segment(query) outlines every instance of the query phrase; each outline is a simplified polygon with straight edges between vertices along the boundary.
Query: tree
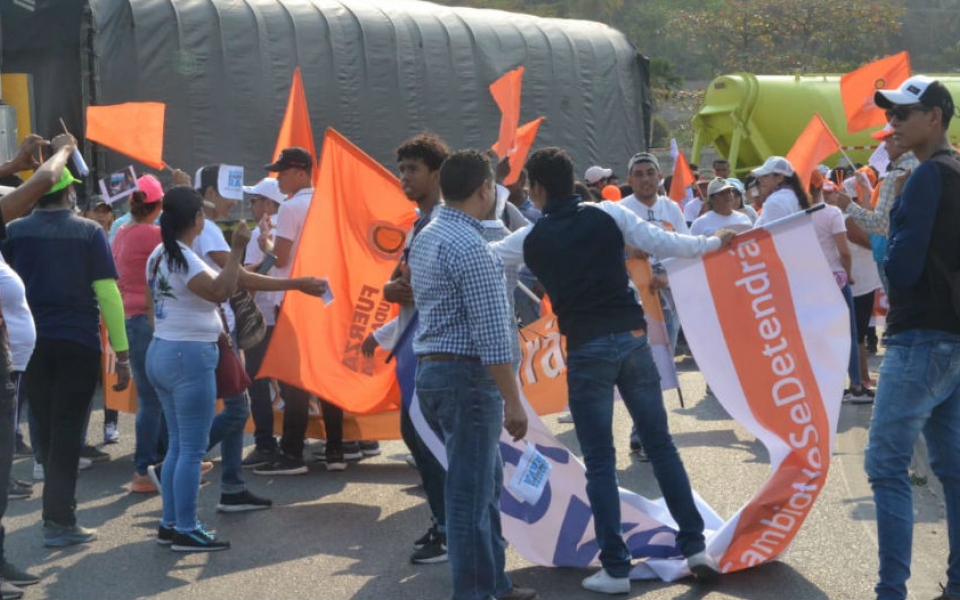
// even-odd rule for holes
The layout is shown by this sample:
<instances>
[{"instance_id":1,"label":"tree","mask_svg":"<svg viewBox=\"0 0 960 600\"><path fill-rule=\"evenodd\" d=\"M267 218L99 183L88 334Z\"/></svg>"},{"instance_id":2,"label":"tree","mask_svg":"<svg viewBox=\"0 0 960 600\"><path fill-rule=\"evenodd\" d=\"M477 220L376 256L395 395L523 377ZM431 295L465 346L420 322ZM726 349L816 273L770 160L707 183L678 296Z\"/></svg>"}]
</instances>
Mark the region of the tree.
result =
<instances>
[{"instance_id":1,"label":"tree","mask_svg":"<svg viewBox=\"0 0 960 600\"><path fill-rule=\"evenodd\" d=\"M683 34L703 40L706 52L701 59L713 63L715 72L747 71L761 73L843 72L888 53L900 30L904 9L887 0L850 0L841 6L832 0L725 0L723 5L712 11L679 11L673 22L673 28Z\"/></svg>"}]
</instances>

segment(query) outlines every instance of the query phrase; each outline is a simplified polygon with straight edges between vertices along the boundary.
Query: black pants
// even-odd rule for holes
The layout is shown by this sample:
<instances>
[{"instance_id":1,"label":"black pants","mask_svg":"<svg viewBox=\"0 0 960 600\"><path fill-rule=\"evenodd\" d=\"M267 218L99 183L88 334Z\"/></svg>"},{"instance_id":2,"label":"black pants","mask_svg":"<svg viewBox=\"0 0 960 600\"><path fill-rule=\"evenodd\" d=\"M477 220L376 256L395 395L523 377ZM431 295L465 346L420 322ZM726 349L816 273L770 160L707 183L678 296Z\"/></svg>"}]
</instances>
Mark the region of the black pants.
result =
<instances>
[{"instance_id":1,"label":"black pants","mask_svg":"<svg viewBox=\"0 0 960 600\"><path fill-rule=\"evenodd\" d=\"M854 297L854 303L857 331L857 342L861 344L865 342L870 319L872 315L874 306L875 290L863 295Z\"/></svg>"},{"instance_id":2,"label":"black pants","mask_svg":"<svg viewBox=\"0 0 960 600\"><path fill-rule=\"evenodd\" d=\"M274 412L270 392L270 379L265 378L255 379L264 358L273 331L275 326L267 326L266 334L261 342L245 351L245 369L252 382L247 391L250 399L250 405L254 426L254 436L256 448L265 452L273 452L277 450L277 442L274 436Z\"/></svg>"},{"instance_id":3,"label":"black pants","mask_svg":"<svg viewBox=\"0 0 960 600\"><path fill-rule=\"evenodd\" d=\"M75 525L75 495L79 458L86 415L99 378L101 351L71 341L38 337L35 349L25 373L28 400L38 426L38 439L32 441L38 445L45 476L42 519L62 525Z\"/></svg>"},{"instance_id":4,"label":"black pants","mask_svg":"<svg viewBox=\"0 0 960 600\"><path fill-rule=\"evenodd\" d=\"M289 457L298 459L302 458L309 415L309 393L279 381L280 391L284 401L284 413L283 434L280 444L281 450ZM326 432L327 452L342 451L343 425L343 410L337 406L321 399L320 406Z\"/></svg>"}]
</instances>

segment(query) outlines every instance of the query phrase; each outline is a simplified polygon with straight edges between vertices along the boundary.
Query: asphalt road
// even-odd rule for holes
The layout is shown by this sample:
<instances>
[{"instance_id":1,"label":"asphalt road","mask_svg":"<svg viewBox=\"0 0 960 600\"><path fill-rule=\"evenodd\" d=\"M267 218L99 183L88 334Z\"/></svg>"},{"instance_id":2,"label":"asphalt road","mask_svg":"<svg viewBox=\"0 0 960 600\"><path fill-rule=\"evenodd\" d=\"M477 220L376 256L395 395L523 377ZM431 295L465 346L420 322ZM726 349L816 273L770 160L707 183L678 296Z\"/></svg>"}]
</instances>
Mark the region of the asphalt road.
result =
<instances>
[{"instance_id":1,"label":"asphalt road","mask_svg":"<svg viewBox=\"0 0 960 600\"><path fill-rule=\"evenodd\" d=\"M129 494L133 445L133 416L121 414L121 443L107 447L113 458L82 473L78 485L79 523L99 529L100 539L88 545L52 551L41 546L39 483L33 498L11 502L5 519L7 556L20 566L29 567L44 578L40 584L27 589L26 599L208 598L441 599L450 597L447 565L410 565L411 544L428 526L428 513L415 470L404 463L402 442L384 442L384 455L352 464L345 472L329 473L315 462L306 476L265 478L249 474L247 483L254 492L274 499L275 507L268 511L223 515L214 512L218 499L219 463L200 492L200 517L234 545L229 551L207 554L177 554L157 545L153 540L162 505L158 495ZM721 578L716 584L633 582L630 599L849 600L871 598L877 564L874 513L871 494L861 466L871 407L843 406L828 482L815 508L788 551L776 562ZM706 395L704 381L688 359L682 364L681 383L687 407L681 410L675 392L667 392L671 426L695 488L722 516L732 515L766 478L769 467L764 447L731 421L713 396ZM937 595L945 570L947 547L943 508L934 485L915 487L916 520L911 598L928 599ZM605 597L581 589L579 581L591 571L534 567L508 548L507 566L516 584L537 588L542 599L585 599ZM626 451L629 425L625 409L618 407L617 435L625 448L617 460L621 485L651 497L659 496L649 465L635 461ZM543 420L562 441L577 450L572 424L559 424L555 415ZM29 479L33 460L19 457L13 466L16 477ZM89 431L99 432L103 413L96 410Z\"/></svg>"}]
</instances>

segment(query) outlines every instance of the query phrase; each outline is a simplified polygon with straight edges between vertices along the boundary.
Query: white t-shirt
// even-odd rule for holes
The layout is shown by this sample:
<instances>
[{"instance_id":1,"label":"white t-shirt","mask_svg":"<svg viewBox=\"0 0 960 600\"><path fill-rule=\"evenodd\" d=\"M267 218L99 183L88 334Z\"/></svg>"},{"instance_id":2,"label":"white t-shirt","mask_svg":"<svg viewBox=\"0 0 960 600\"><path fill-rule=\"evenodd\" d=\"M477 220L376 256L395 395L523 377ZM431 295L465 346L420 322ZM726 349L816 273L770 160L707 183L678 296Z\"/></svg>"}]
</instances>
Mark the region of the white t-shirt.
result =
<instances>
[{"instance_id":1,"label":"white t-shirt","mask_svg":"<svg viewBox=\"0 0 960 600\"><path fill-rule=\"evenodd\" d=\"M851 285L851 290L854 297L865 295L882 287L877 265L874 259L872 250L848 241L851 253L851 270L853 281Z\"/></svg>"},{"instance_id":2,"label":"white t-shirt","mask_svg":"<svg viewBox=\"0 0 960 600\"><path fill-rule=\"evenodd\" d=\"M258 291L253 293L255 303L263 315L266 325L271 326L275 325L275 308L280 302L280 292ZM245 251L245 265L255 265L261 263L264 258L264 254L261 249L259 244L259 240L262 234L259 224L253 231ZM275 214L270 216L270 220L275 229L277 222L277 216Z\"/></svg>"},{"instance_id":3,"label":"white t-shirt","mask_svg":"<svg viewBox=\"0 0 960 600\"><path fill-rule=\"evenodd\" d=\"M826 258L831 270L836 273L845 272L836 243L834 236L846 232L845 219L839 208L827 204L824 209L816 211L810 214L814 225L819 244ZM763 210L766 214L766 203Z\"/></svg>"},{"instance_id":4,"label":"white t-shirt","mask_svg":"<svg viewBox=\"0 0 960 600\"><path fill-rule=\"evenodd\" d=\"M215 342L223 328L216 303L206 300L189 290L188 282L202 272L206 272L212 277L216 277L216 273L189 248L184 244L178 241L188 268L184 271L170 271L163 245L159 245L149 257L146 268L147 281L153 297L155 337L169 341Z\"/></svg>"},{"instance_id":5,"label":"white t-shirt","mask_svg":"<svg viewBox=\"0 0 960 600\"><path fill-rule=\"evenodd\" d=\"M696 197L686 203L684 207L684 218L686 222L692 222L698 219L704 202L698 197Z\"/></svg>"},{"instance_id":6,"label":"white t-shirt","mask_svg":"<svg viewBox=\"0 0 960 600\"><path fill-rule=\"evenodd\" d=\"M2 301L2 316L6 323L13 367L15 371L25 371L35 346L36 340L36 330L32 314L26 300L24 284L22 280L0 255L0 301Z\"/></svg>"},{"instance_id":7,"label":"white t-shirt","mask_svg":"<svg viewBox=\"0 0 960 600\"><path fill-rule=\"evenodd\" d=\"M215 275L220 273L222 269L211 257L211 253L218 252L230 253L230 247L227 243L222 230L210 219L205 219L203 231L194 239L193 250L213 271ZM232 331L235 327L235 316L229 302L223 302L222 305L228 325Z\"/></svg>"},{"instance_id":8,"label":"white t-shirt","mask_svg":"<svg viewBox=\"0 0 960 600\"><path fill-rule=\"evenodd\" d=\"M302 231L314 192L314 188L303 188L292 196L281 205L277 214L277 226L274 233L275 239L282 238L292 241L289 260L284 267L273 267L268 274L276 277L289 278L294 258L297 252ZM276 292L276 305L280 305L284 296L284 292Z\"/></svg>"},{"instance_id":9,"label":"white t-shirt","mask_svg":"<svg viewBox=\"0 0 960 600\"><path fill-rule=\"evenodd\" d=\"M752 221L744 214L734 210L729 216L723 216L713 211L710 211L694 220L690 228L690 233L694 235L711 235L720 228L727 228L739 232L752 228Z\"/></svg>"},{"instance_id":10,"label":"white t-shirt","mask_svg":"<svg viewBox=\"0 0 960 600\"><path fill-rule=\"evenodd\" d=\"M794 213L799 212L801 208L797 197L793 190L789 188L781 187L775 191L764 201L760 215L754 226L759 227L766 224Z\"/></svg>"},{"instance_id":11,"label":"white t-shirt","mask_svg":"<svg viewBox=\"0 0 960 600\"><path fill-rule=\"evenodd\" d=\"M686 234L690 233L686 222L683 213L677 203L664 196L659 196L651 208L637 199L633 194L621 200L620 204L633 212L643 219L659 226L664 229ZM664 226L669 223L669 227Z\"/></svg>"}]
</instances>

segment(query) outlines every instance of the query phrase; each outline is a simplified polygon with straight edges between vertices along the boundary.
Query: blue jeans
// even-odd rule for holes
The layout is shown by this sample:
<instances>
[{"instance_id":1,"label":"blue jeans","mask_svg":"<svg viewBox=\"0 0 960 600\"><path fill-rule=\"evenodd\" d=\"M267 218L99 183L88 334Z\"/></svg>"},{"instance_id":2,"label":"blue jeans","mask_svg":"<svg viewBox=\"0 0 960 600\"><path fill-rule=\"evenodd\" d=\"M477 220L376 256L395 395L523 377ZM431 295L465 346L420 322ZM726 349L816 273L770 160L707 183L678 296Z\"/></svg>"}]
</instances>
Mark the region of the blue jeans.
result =
<instances>
[{"instance_id":1,"label":"blue jeans","mask_svg":"<svg viewBox=\"0 0 960 600\"><path fill-rule=\"evenodd\" d=\"M196 510L200 481L200 462L207 448L215 408L216 394L215 370L218 360L218 350L216 342L175 342L154 338L149 346L146 365L148 377L153 384L160 399L168 426L168 449L163 465L163 476L160 481L163 504L161 524L167 527L174 526L181 532L191 531L199 526Z\"/></svg>"},{"instance_id":2,"label":"blue jeans","mask_svg":"<svg viewBox=\"0 0 960 600\"><path fill-rule=\"evenodd\" d=\"M244 443L244 428L250 414L249 400L246 391L241 394L223 399L224 409L214 417L209 435L208 450L214 447L219 443L221 447L221 494L230 494L244 491L246 487L242 475L242 455ZM235 332L231 332L235 352L238 347Z\"/></svg>"},{"instance_id":3,"label":"blue jeans","mask_svg":"<svg viewBox=\"0 0 960 600\"><path fill-rule=\"evenodd\" d=\"M136 440L134 458L135 471L142 475L146 474L148 466L157 463L157 453L163 416L160 400L146 373L146 355L154 332L147 315L136 315L126 319L126 329L129 345L129 356L131 372L137 391L138 407L135 422L135 434Z\"/></svg>"},{"instance_id":4,"label":"blue jeans","mask_svg":"<svg viewBox=\"0 0 960 600\"><path fill-rule=\"evenodd\" d=\"M646 335L623 332L596 338L568 352L567 375L570 410L586 465L587 490L603 567L612 577L627 577L631 567L631 555L623 539L615 451L612 432L614 384L618 389L638 431L670 513L678 524L677 545L683 556L690 556L704 550L703 521L695 505L688 476L670 434L658 374Z\"/></svg>"},{"instance_id":5,"label":"blue jeans","mask_svg":"<svg viewBox=\"0 0 960 600\"><path fill-rule=\"evenodd\" d=\"M865 469L873 489L877 515L879 551L879 582L875 588L878 600L901 600L907 597L906 582L910 575L913 522L912 493L908 470L915 443L920 433L924 434L928 447L931 468L943 484L950 551L948 561L946 594L960 598L960 336L929 330L911 330L887 336L885 357L881 366L865 461Z\"/></svg>"},{"instance_id":6,"label":"blue jeans","mask_svg":"<svg viewBox=\"0 0 960 600\"><path fill-rule=\"evenodd\" d=\"M488 369L480 363L454 362L420 362L417 376L417 391L424 416L428 424L441 433L444 440L448 463L445 488L447 546L452 578L454 600L478 600L498 597L511 589L512 584L505 572L505 542L502 536L499 503L503 474L499 446L499 439L503 424L503 400Z\"/></svg>"}]
</instances>

